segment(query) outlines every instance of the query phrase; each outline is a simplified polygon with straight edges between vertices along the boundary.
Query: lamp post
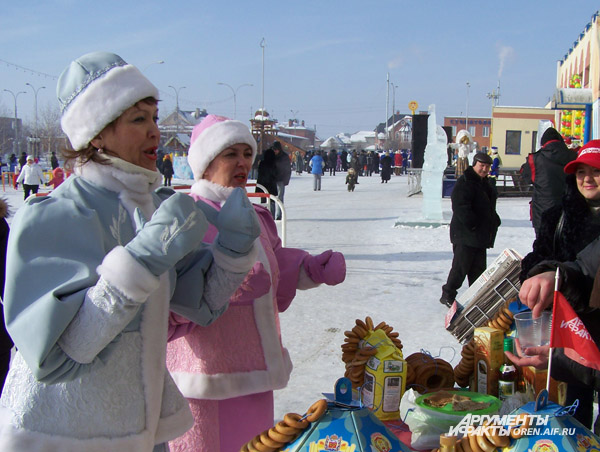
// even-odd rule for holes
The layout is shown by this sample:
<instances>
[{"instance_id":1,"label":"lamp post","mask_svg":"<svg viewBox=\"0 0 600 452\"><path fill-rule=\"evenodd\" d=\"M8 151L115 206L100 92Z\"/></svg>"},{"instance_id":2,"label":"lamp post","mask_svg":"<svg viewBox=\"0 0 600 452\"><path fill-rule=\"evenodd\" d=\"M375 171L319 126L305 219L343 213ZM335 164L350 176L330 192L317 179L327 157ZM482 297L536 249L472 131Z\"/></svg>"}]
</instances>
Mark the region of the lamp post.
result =
<instances>
[{"instance_id":1,"label":"lamp post","mask_svg":"<svg viewBox=\"0 0 600 452\"><path fill-rule=\"evenodd\" d=\"M45 86L39 87L41 88L36 89L31 83L27 82L26 85L31 87L34 93L34 103L35 119L34 140L35 138L34 145L34 157L39 157L38 152L38 144L39 140L38 133L38 112L37 95L40 90L46 88Z\"/></svg>"},{"instance_id":2,"label":"lamp post","mask_svg":"<svg viewBox=\"0 0 600 452\"><path fill-rule=\"evenodd\" d=\"M293 123L297 123L297 117L299 110L297 110L295 111L290 109L290 111L292 114L292 120L295 122Z\"/></svg>"},{"instance_id":3,"label":"lamp post","mask_svg":"<svg viewBox=\"0 0 600 452\"><path fill-rule=\"evenodd\" d=\"M392 83L391 85L392 87L393 95L393 99L392 106L393 104L392 119L392 128L394 127L395 121L395 111L396 113L395 106L395 88L397 88L399 86Z\"/></svg>"},{"instance_id":4,"label":"lamp post","mask_svg":"<svg viewBox=\"0 0 600 452\"><path fill-rule=\"evenodd\" d=\"M174 90L175 91L176 99L176 112L177 116L176 120L177 134L179 133L179 123L180 125L179 118L180 120L179 111L179 91L186 88L185 86L177 88L173 86L169 85L168 87Z\"/></svg>"},{"instance_id":5,"label":"lamp post","mask_svg":"<svg viewBox=\"0 0 600 452\"><path fill-rule=\"evenodd\" d=\"M27 92L23 91L20 91L15 94L13 91L7 89L3 89L12 95L14 99L14 116L15 122L14 126L15 130L16 152L18 154L20 150L19 142L18 127L18 122L17 117L18 119L17 104L17 99L20 94L24 94Z\"/></svg>"},{"instance_id":6,"label":"lamp post","mask_svg":"<svg viewBox=\"0 0 600 452\"><path fill-rule=\"evenodd\" d=\"M218 85L222 85L228 87L232 92L233 93L234 111L233 119L236 119L236 105L237 101L236 100L237 92L241 87L248 86L250 87L254 85L253 84L247 83L240 85L235 89L230 85L226 83L221 82L217 82Z\"/></svg>"},{"instance_id":7,"label":"lamp post","mask_svg":"<svg viewBox=\"0 0 600 452\"><path fill-rule=\"evenodd\" d=\"M469 98L469 94L470 82L467 81L466 84L467 89L466 106L466 128L467 132L469 132L468 125L468 114Z\"/></svg>"}]
</instances>

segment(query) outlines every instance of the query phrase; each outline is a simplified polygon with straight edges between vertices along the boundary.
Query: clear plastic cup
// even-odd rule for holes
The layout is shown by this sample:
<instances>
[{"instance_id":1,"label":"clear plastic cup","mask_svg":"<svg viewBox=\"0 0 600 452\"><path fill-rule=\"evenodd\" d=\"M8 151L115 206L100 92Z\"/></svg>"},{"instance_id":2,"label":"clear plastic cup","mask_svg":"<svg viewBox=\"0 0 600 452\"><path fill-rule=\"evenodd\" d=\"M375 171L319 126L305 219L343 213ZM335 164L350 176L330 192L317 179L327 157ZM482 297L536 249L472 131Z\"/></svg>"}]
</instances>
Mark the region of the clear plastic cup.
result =
<instances>
[{"instance_id":1,"label":"clear plastic cup","mask_svg":"<svg viewBox=\"0 0 600 452\"><path fill-rule=\"evenodd\" d=\"M541 316L533 319L531 311L527 311L516 314L514 318L516 326L517 336L521 350L526 354L526 349L530 347L535 347L549 344L550 340L551 324L551 311L546 311L542 312Z\"/></svg>"}]
</instances>

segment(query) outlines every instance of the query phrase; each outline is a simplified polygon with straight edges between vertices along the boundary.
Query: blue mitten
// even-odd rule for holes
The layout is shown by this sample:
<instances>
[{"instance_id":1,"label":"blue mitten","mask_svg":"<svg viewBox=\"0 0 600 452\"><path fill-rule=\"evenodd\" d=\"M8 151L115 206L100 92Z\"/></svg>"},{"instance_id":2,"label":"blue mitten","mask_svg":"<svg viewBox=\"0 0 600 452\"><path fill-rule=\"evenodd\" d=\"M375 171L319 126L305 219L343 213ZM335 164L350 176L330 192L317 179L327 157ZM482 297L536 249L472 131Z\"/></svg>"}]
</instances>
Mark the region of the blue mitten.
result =
<instances>
[{"instance_id":1,"label":"blue mitten","mask_svg":"<svg viewBox=\"0 0 600 452\"><path fill-rule=\"evenodd\" d=\"M199 247L208 228L208 223L202 211L196 207L195 201L188 194L175 193L159 205L150 220L146 222L138 208L135 212L135 219L138 230L137 235L124 248L154 275L159 276L171 268L187 254Z\"/></svg>"},{"instance_id":2,"label":"blue mitten","mask_svg":"<svg viewBox=\"0 0 600 452\"><path fill-rule=\"evenodd\" d=\"M239 257L247 255L252 249L254 242L260 235L260 224L257 215L244 190L238 187L234 189L232 193L222 207L220 211L218 211L203 202L198 201L197 205L204 213L209 222L215 225L218 230L218 235L215 241L216 247L223 253L233 257Z\"/></svg>"}]
</instances>

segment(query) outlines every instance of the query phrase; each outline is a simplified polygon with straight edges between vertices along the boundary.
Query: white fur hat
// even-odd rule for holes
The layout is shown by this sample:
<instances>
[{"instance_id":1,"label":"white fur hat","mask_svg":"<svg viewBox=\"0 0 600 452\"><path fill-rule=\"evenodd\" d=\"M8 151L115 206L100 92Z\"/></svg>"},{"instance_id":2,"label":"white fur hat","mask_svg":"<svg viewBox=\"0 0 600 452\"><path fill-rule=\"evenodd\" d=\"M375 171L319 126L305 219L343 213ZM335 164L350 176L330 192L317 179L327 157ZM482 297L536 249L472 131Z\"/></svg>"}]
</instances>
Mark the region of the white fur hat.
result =
<instances>
[{"instance_id":1,"label":"white fur hat","mask_svg":"<svg viewBox=\"0 0 600 452\"><path fill-rule=\"evenodd\" d=\"M237 120L231 120L225 117L214 115L208 115L198 124L194 127L191 138L191 145L188 154L188 162L193 173L195 182L200 180L209 164L225 149L233 145L241 143L248 144L252 150L252 160L254 161L257 151L257 144L248 126Z\"/></svg>"},{"instance_id":2,"label":"white fur hat","mask_svg":"<svg viewBox=\"0 0 600 452\"><path fill-rule=\"evenodd\" d=\"M158 90L135 66L126 63L120 56L106 52L94 52L82 56L70 63L60 76L57 86L57 94L62 113L61 126L75 150L82 150L109 124L137 102L148 97L153 97L158 100Z\"/></svg>"}]
</instances>

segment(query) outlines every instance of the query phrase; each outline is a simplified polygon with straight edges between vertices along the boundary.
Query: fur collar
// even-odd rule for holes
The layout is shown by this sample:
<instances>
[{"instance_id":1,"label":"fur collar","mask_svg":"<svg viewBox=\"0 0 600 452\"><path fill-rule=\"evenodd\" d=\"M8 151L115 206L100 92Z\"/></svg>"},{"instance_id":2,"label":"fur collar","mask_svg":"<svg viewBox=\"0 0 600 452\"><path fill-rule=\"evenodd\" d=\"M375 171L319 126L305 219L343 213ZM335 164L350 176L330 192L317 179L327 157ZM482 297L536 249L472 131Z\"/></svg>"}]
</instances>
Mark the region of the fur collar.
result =
<instances>
[{"instance_id":1,"label":"fur collar","mask_svg":"<svg viewBox=\"0 0 600 452\"><path fill-rule=\"evenodd\" d=\"M221 185L217 184L205 179L200 179L194 183L191 187L191 193L197 195L214 202L218 202L222 203L225 202L234 189L234 187L225 187Z\"/></svg>"},{"instance_id":2,"label":"fur collar","mask_svg":"<svg viewBox=\"0 0 600 452\"><path fill-rule=\"evenodd\" d=\"M135 208L140 208L146 218L150 219L155 209L152 194L155 189L159 187L161 182L160 173L151 171L137 166L114 157L107 157L111 164L107 165L97 163L90 161L80 165L75 165L74 173L92 183L113 192L118 193L120 199L132 218Z\"/></svg>"}]
</instances>

